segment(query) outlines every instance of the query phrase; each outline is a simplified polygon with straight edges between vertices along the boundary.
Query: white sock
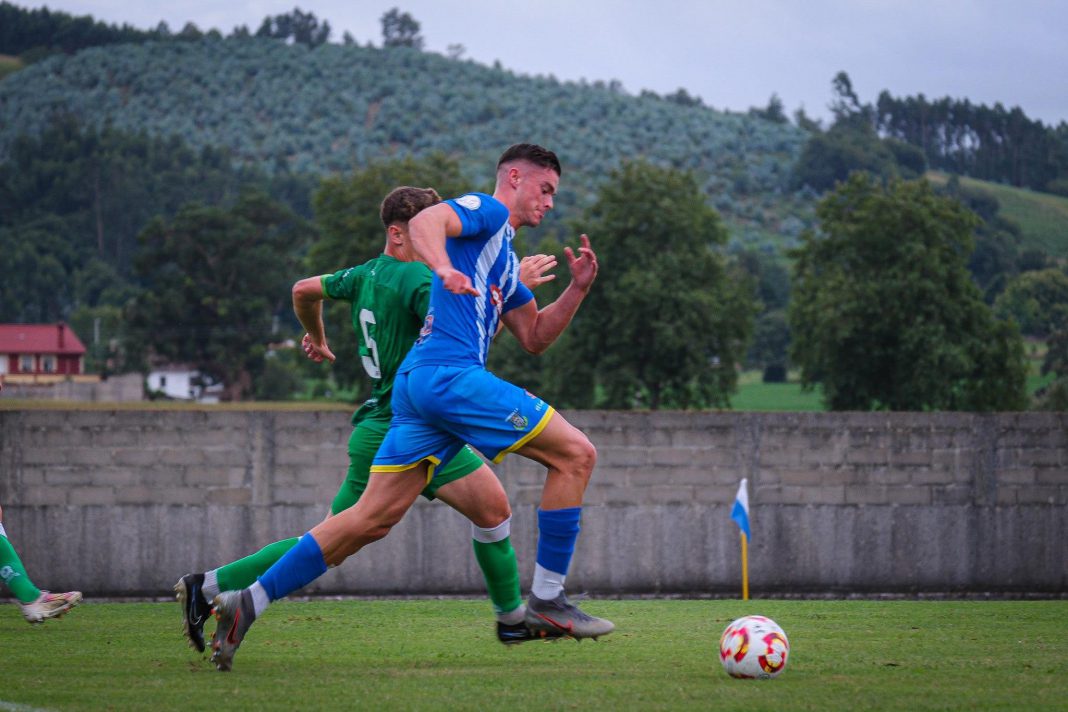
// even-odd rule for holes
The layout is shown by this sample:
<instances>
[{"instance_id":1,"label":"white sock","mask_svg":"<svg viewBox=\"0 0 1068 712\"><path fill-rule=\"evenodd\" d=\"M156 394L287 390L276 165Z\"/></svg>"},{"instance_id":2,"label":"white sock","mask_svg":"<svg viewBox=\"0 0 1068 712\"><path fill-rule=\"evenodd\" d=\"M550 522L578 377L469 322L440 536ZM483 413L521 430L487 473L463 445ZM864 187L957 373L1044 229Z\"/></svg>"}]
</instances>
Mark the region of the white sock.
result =
<instances>
[{"instance_id":1,"label":"white sock","mask_svg":"<svg viewBox=\"0 0 1068 712\"><path fill-rule=\"evenodd\" d=\"M500 524L495 527L489 528L482 528L472 523L472 538L476 541L482 543L494 543L502 540L510 536L510 516Z\"/></svg>"},{"instance_id":2,"label":"white sock","mask_svg":"<svg viewBox=\"0 0 1068 712\"><path fill-rule=\"evenodd\" d=\"M218 584L217 573L217 569L205 572L202 586L202 592L205 599L210 602L221 592Z\"/></svg>"},{"instance_id":3,"label":"white sock","mask_svg":"<svg viewBox=\"0 0 1068 712\"><path fill-rule=\"evenodd\" d=\"M496 620L507 625L515 625L522 622L525 618L526 606L522 604L512 611L505 613L499 614L496 616Z\"/></svg>"},{"instance_id":4,"label":"white sock","mask_svg":"<svg viewBox=\"0 0 1068 712\"><path fill-rule=\"evenodd\" d=\"M551 571L542 567L540 564L536 564L531 592L538 598L544 600L553 600L563 591L566 575Z\"/></svg>"},{"instance_id":5,"label":"white sock","mask_svg":"<svg viewBox=\"0 0 1068 712\"><path fill-rule=\"evenodd\" d=\"M269 596L261 583L257 580L248 588L252 595L255 614L258 618L270 603Z\"/></svg>"}]
</instances>

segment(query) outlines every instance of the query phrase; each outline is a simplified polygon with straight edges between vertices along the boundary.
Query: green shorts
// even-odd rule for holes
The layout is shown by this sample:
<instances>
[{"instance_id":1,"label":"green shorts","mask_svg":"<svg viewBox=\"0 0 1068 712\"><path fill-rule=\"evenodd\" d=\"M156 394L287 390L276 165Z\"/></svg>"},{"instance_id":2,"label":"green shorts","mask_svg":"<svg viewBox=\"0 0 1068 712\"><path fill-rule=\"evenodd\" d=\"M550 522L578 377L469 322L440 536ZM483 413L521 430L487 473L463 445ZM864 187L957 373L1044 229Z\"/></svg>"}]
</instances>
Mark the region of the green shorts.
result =
<instances>
[{"instance_id":1,"label":"green shorts","mask_svg":"<svg viewBox=\"0 0 1068 712\"><path fill-rule=\"evenodd\" d=\"M388 430L388 422L369 418L359 422L353 430L348 443L349 465L346 477L332 503L331 513L336 514L354 505L362 495L368 483L372 461ZM457 480L473 472L483 465L483 461L470 447L465 445L456 456L443 466L436 468L433 479L422 491L422 496L430 500L435 499L437 488Z\"/></svg>"}]
</instances>

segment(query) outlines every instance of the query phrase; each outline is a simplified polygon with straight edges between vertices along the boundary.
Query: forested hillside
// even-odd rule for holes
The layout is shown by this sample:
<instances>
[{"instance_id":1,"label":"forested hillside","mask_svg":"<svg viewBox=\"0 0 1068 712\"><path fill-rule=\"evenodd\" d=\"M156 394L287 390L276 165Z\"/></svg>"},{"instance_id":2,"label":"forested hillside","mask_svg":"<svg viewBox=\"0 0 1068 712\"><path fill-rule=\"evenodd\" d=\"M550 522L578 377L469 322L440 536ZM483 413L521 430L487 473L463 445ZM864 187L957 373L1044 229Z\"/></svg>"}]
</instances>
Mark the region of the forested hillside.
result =
<instances>
[{"instance_id":1,"label":"forested hillside","mask_svg":"<svg viewBox=\"0 0 1068 712\"><path fill-rule=\"evenodd\" d=\"M1049 128L1013 108L880 94L878 104L862 103L844 70L831 80L833 121L827 128L798 112L791 123L777 97L745 114L717 112L686 93L628 95L616 81L564 82L423 51L418 22L395 9L382 16L383 46L329 42L330 24L302 11L266 18L254 35L243 25L227 37L189 24L174 34L163 24L147 33L45 11L24 11L0 0L0 254L0 322L70 321L80 334L93 334L86 363L98 373L138 370L160 360L193 364L235 399L322 395L338 387L366 396L359 361L339 362L329 372L272 345L299 332L288 299L292 280L363 262L381 249L378 203L397 184L435 185L447 196L469 188L492 190L495 159L512 142L537 142L556 150L563 163L561 192L541 228L520 234L518 250L560 253L587 230L601 254L602 286L553 350L536 360L505 338L492 357L491 368L564 407L727 407L741 369L760 369L771 382L800 366L805 382L822 385L831 407L1007 409L1026 405L1023 335L1048 345L1040 374L1049 384L1043 408L1068 402L1068 251L1059 198L1068 179L1068 123ZM354 353L348 313L336 308L327 314L336 353ZM552 282L539 292L548 301L563 287ZM955 172L925 183L932 168ZM887 304L897 304L900 321L890 320Z\"/></svg>"},{"instance_id":2,"label":"forested hillside","mask_svg":"<svg viewBox=\"0 0 1068 712\"><path fill-rule=\"evenodd\" d=\"M807 135L792 125L677 103L657 96L628 96L609 85L565 83L552 78L519 76L504 70L401 47L380 48L327 44L315 48L256 37L230 37L187 42L152 42L94 48L37 63L0 82L0 160L6 159L17 136L40 133L56 116L74 115L81 123L179 137L193 147L226 147L239 160L271 170L283 165L293 172L320 174L347 171L375 159L441 151L457 157L476 186L489 184L494 159L505 146L522 139L542 143L556 150L566 166L560 208L592 201L591 188L624 159L643 158L659 165L696 170L711 202L736 229L733 239L750 243L796 236L804 226L793 215L804 212L785 204L791 168Z\"/></svg>"}]
</instances>

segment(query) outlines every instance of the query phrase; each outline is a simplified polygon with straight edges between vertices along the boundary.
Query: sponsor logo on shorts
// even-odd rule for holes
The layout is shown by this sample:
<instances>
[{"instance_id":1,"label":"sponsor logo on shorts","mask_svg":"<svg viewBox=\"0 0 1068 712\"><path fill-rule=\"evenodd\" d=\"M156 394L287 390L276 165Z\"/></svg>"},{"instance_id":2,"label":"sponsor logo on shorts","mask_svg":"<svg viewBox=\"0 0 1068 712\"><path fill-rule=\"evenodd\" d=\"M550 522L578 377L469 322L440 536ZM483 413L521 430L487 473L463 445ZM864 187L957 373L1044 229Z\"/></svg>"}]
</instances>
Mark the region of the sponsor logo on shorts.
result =
<instances>
[{"instance_id":1,"label":"sponsor logo on shorts","mask_svg":"<svg viewBox=\"0 0 1068 712\"><path fill-rule=\"evenodd\" d=\"M517 430L522 430L526 428L529 422L527 418L519 413L518 409L516 409L508 416L507 421Z\"/></svg>"},{"instance_id":2,"label":"sponsor logo on shorts","mask_svg":"<svg viewBox=\"0 0 1068 712\"><path fill-rule=\"evenodd\" d=\"M546 405L544 401L540 399L528 390L524 389L525 394L530 398L536 400L535 411L540 412L544 409Z\"/></svg>"}]
</instances>

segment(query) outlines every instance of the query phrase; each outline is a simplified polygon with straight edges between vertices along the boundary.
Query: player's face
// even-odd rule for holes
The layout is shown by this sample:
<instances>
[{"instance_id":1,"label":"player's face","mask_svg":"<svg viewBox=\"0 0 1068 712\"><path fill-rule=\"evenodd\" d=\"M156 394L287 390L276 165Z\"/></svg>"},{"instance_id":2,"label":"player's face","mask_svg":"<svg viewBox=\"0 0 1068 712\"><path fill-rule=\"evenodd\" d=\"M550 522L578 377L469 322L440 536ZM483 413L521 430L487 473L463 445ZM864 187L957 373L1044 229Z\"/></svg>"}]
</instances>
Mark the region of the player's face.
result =
<instances>
[{"instance_id":1,"label":"player's face","mask_svg":"<svg viewBox=\"0 0 1068 712\"><path fill-rule=\"evenodd\" d=\"M520 177L515 204L512 211L515 227L524 226L537 227L547 212L551 211L560 176L550 168L544 168L528 164L520 164Z\"/></svg>"}]
</instances>

